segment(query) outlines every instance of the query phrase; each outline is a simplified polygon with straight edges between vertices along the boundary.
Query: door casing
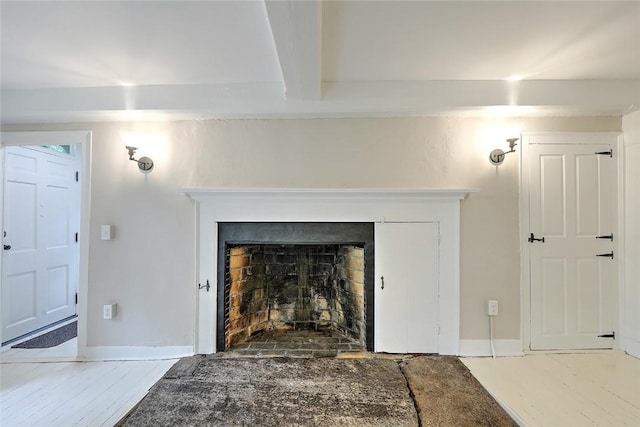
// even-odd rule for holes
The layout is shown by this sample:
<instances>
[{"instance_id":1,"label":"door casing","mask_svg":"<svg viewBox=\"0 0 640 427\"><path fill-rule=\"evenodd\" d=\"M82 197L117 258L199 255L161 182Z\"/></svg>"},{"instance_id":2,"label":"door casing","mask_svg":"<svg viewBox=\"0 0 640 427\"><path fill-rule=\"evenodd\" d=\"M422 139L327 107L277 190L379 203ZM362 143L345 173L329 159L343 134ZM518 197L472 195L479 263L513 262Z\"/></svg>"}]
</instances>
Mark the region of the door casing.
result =
<instances>
[{"instance_id":1,"label":"door casing","mask_svg":"<svg viewBox=\"0 0 640 427\"><path fill-rule=\"evenodd\" d=\"M530 246L526 238L529 232L530 215L529 148L531 144L560 144L564 145L575 144L610 144L614 149L614 157L617 163L617 210L616 214L617 222L617 236L621 236L614 243L614 249L618 263L618 290L616 338L613 343L613 349L619 349L624 335L624 293L620 291L624 288L623 277L624 265L624 220L623 215L624 200L622 196L624 188L624 155L622 134L618 132L563 132L558 133L536 132L521 134L520 167L520 198L519 202L520 220L520 272L521 332L523 351L530 352L531 336L530 332L531 310L531 301L530 294L531 290L530 273Z\"/></svg>"},{"instance_id":2,"label":"door casing","mask_svg":"<svg viewBox=\"0 0 640 427\"><path fill-rule=\"evenodd\" d=\"M79 255L78 300L77 310L78 320L78 347L77 356L71 360L83 359L86 353L87 341L87 312L88 272L90 203L91 169L91 153L92 131L44 131L0 132L0 148L7 146L21 146L53 144L58 145L80 144L82 148L80 179L81 191L79 241ZM0 225L4 227L3 209L0 209ZM0 200L4 200L3 188L0 192ZM2 273L2 263L0 257L0 276ZM1 153L4 157L4 149Z\"/></svg>"}]
</instances>

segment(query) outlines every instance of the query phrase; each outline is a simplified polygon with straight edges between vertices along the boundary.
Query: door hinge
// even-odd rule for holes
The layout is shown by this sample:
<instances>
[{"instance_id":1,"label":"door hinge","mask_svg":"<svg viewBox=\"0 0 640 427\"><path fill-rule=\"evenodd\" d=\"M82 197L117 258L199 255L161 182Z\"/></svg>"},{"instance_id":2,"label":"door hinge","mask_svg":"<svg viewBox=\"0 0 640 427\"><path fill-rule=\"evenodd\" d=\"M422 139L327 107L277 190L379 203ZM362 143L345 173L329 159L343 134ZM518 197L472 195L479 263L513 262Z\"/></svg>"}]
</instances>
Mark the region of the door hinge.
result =
<instances>
[{"instance_id":1,"label":"door hinge","mask_svg":"<svg viewBox=\"0 0 640 427\"><path fill-rule=\"evenodd\" d=\"M75 181L78 182L79 182L79 171L76 171L75 174Z\"/></svg>"},{"instance_id":2,"label":"door hinge","mask_svg":"<svg viewBox=\"0 0 640 427\"><path fill-rule=\"evenodd\" d=\"M607 151L595 152L596 155L607 155L612 158L613 156L613 150L609 150Z\"/></svg>"},{"instance_id":3,"label":"door hinge","mask_svg":"<svg viewBox=\"0 0 640 427\"><path fill-rule=\"evenodd\" d=\"M609 240L613 241L613 233L606 235L596 236L596 239L611 239Z\"/></svg>"},{"instance_id":4,"label":"door hinge","mask_svg":"<svg viewBox=\"0 0 640 427\"><path fill-rule=\"evenodd\" d=\"M75 241L77 244L79 237L79 235L77 231L75 234Z\"/></svg>"},{"instance_id":5,"label":"door hinge","mask_svg":"<svg viewBox=\"0 0 640 427\"><path fill-rule=\"evenodd\" d=\"M600 257L607 257L611 259L614 259L614 252L612 251L609 253L598 254L595 256Z\"/></svg>"},{"instance_id":6,"label":"door hinge","mask_svg":"<svg viewBox=\"0 0 640 427\"><path fill-rule=\"evenodd\" d=\"M76 291L75 296L75 303L77 306L78 302L78 294Z\"/></svg>"},{"instance_id":7,"label":"door hinge","mask_svg":"<svg viewBox=\"0 0 640 427\"><path fill-rule=\"evenodd\" d=\"M611 338L615 340L615 331L611 332L613 333L598 335L598 337L605 338Z\"/></svg>"}]
</instances>

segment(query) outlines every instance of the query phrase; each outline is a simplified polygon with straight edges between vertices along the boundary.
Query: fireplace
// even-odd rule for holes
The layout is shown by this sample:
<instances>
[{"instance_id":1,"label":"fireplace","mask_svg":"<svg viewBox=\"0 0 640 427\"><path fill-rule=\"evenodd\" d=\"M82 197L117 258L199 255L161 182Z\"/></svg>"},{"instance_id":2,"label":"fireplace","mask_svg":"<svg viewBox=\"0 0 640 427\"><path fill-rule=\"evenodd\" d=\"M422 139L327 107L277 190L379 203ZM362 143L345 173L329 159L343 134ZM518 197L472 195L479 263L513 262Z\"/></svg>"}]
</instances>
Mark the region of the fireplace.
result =
<instances>
[{"instance_id":1,"label":"fireplace","mask_svg":"<svg viewBox=\"0 0 640 427\"><path fill-rule=\"evenodd\" d=\"M468 194L478 190L468 189L269 189L194 188L178 190L194 201L197 271L196 315L194 352L208 354L225 350L225 261L227 245L259 243L270 244L351 244L364 247L364 288L365 342L367 351L397 351L392 343L396 331L405 331L407 319L417 313L437 313L437 319L427 325L420 323L420 327L431 330L430 335L435 342L434 353L454 355L460 354L460 299L459 274L460 202ZM437 223L437 247L435 272L438 286L431 309L427 310L413 299L403 300L403 305L412 302L414 307L398 315L387 315L381 308L395 299L382 297L397 295L384 271L405 262L381 237L387 223ZM310 233L299 230L299 226L318 229ZM352 227L363 227L357 232L345 231ZM382 275L388 286L382 289ZM374 259L374 232L376 236L376 250ZM242 231L234 228L234 224L241 226ZM262 224L271 224L265 229L261 229Z\"/></svg>"},{"instance_id":2,"label":"fireplace","mask_svg":"<svg viewBox=\"0 0 640 427\"><path fill-rule=\"evenodd\" d=\"M373 349L373 223L218 223L218 261L220 265L218 283L225 285L218 288L218 314L217 347L224 350L243 348L244 343L258 341L266 334L279 340L297 340L296 332L304 331L306 338L310 332L317 332L342 345L342 349Z\"/></svg>"}]
</instances>

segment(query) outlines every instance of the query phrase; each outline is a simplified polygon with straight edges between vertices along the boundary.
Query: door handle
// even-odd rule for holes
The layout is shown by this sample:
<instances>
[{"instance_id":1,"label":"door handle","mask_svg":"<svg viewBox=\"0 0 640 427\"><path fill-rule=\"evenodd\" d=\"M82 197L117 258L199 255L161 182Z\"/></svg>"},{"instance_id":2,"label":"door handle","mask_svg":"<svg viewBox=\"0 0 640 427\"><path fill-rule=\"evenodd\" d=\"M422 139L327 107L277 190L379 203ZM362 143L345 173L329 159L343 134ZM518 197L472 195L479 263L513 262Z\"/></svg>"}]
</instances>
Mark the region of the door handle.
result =
<instances>
[{"instance_id":1,"label":"door handle","mask_svg":"<svg viewBox=\"0 0 640 427\"><path fill-rule=\"evenodd\" d=\"M543 243L545 242L545 238L544 237L540 238L535 238L534 234L532 233L531 232L529 239L528 237L528 242L532 243L536 241L539 241Z\"/></svg>"},{"instance_id":2,"label":"door handle","mask_svg":"<svg viewBox=\"0 0 640 427\"><path fill-rule=\"evenodd\" d=\"M4 245L4 250L9 250L11 249L11 245Z\"/></svg>"},{"instance_id":3,"label":"door handle","mask_svg":"<svg viewBox=\"0 0 640 427\"><path fill-rule=\"evenodd\" d=\"M595 256L600 257L607 257L613 259L614 259L614 253L612 250L610 253L598 254Z\"/></svg>"},{"instance_id":4,"label":"door handle","mask_svg":"<svg viewBox=\"0 0 640 427\"><path fill-rule=\"evenodd\" d=\"M381 276L381 289L384 289L384 278L385 277Z\"/></svg>"}]
</instances>

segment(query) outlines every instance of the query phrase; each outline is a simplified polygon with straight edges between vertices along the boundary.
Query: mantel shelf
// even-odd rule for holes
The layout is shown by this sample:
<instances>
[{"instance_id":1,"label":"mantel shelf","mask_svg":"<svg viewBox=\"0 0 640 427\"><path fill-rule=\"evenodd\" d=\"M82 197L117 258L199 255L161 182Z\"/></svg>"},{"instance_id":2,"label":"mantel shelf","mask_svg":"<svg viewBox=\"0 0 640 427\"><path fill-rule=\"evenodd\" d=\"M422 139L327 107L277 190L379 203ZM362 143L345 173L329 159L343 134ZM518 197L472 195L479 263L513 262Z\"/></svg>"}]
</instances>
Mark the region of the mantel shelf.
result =
<instances>
[{"instance_id":1,"label":"mantel shelf","mask_svg":"<svg viewBox=\"0 0 640 427\"><path fill-rule=\"evenodd\" d=\"M463 200L468 194L478 192L478 189L379 189L323 188L184 188L177 191L186 195L191 199L199 201L215 198L226 197L298 197L303 197L354 198L410 198Z\"/></svg>"}]
</instances>

